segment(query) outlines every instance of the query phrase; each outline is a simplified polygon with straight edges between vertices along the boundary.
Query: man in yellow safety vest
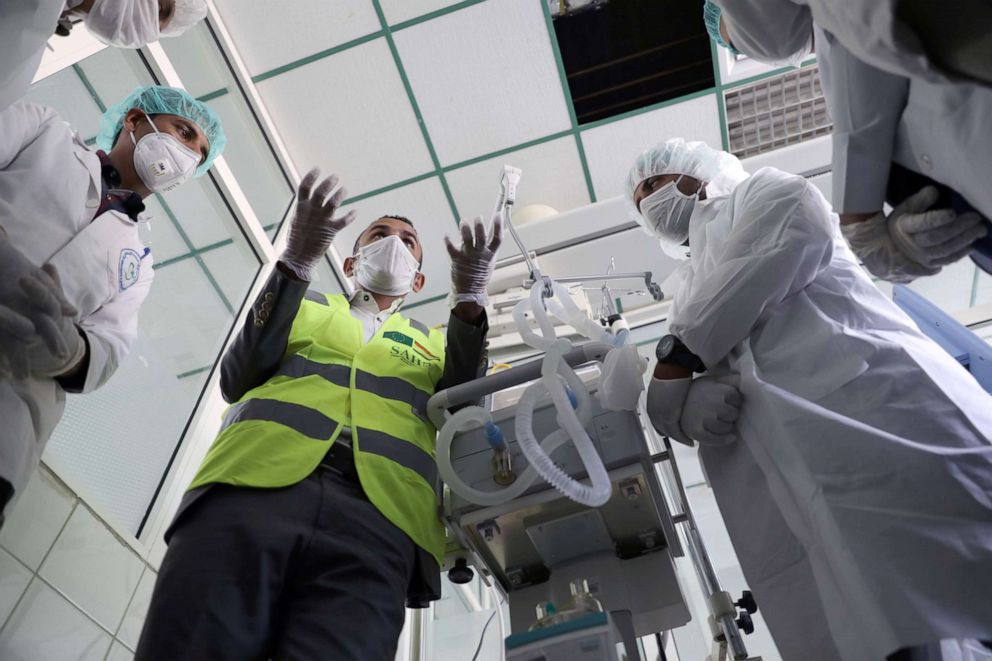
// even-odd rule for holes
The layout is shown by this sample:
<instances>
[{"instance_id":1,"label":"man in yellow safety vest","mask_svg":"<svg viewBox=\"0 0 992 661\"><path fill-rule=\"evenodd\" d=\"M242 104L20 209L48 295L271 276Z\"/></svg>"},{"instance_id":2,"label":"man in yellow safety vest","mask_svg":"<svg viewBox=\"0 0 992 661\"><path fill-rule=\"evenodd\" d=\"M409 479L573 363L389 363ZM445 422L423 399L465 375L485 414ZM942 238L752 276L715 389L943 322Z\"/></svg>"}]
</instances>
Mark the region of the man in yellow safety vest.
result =
<instances>
[{"instance_id":1,"label":"man in yellow safety vest","mask_svg":"<svg viewBox=\"0 0 992 661\"><path fill-rule=\"evenodd\" d=\"M406 294L423 289L422 248L414 224L401 216L384 216L363 230L343 269L357 284L353 296L319 294L307 289L312 270L340 231L354 220L354 212L334 217L345 194L333 175L314 187L319 174L314 169L302 181L287 246L221 365L221 389L230 406L218 435L187 492L165 539L169 542L138 647L136 659L356 659L393 659L405 614L404 606L423 607L440 596L440 564L443 560L444 530L438 516L439 481L434 460L436 430L426 416L426 401L436 391L476 378L485 366L486 292L501 237L500 219L495 219L490 237L478 217L474 229L462 223L460 248L445 239L452 264L451 314L446 335L398 313Z\"/></svg>"}]
</instances>

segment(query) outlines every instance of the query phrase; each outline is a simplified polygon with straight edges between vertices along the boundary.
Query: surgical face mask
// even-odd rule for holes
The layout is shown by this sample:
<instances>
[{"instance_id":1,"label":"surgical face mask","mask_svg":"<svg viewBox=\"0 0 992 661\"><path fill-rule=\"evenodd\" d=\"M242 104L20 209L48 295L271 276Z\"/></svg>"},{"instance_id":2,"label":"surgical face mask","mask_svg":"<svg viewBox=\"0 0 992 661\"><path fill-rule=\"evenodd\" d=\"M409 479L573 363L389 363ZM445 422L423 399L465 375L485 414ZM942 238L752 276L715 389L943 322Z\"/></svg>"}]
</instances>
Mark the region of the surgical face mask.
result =
<instances>
[{"instance_id":1,"label":"surgical face mask","mask_svg":"<svg viewBox=\"0 0 992 661\"><path fill-rule=\"evenodd\" d=\"M138 176L148 189L154 192L166 192L174 189L192 177L201 159L201 155L184 145L172 135L159 132L153 121L148 117L154 132L147 134L135 142L134 133L129 134L135 146L133 160Z\"/></svg>"},{"instance_id":2,"label":"surgical face mask","mask_svg":"<svg viewBox=\"0 0 992 661\"><path fill-rule=\"evenodd\" d=\"M159 40L159 0L96 0L84 18L85 26L99 41L111 46L129 48L137 48Z\"/></svg>"},{"instance_id":3,"label":"surgical face mask","mask_svg":"<svg viewBox=\"0 0 992 661\"><path fill-rule=\"evenodd\" d=\"M677 180L666 184L640 201L640 210L649 227L657 236L675 244L683 244L689 236L689 222L702 185L692 195L686 195L679 190L677 185L684 176L680 176Z\"/></svg>"},{"instance_id":4,"label":"surgical face mask","mask_svg":"<svg viewBox=\"0 0 992 661\"><path fill-rule=\"evenodd\" d=\"M412 290L414 278L420 269L415 257L398 236L390 235L360 248L354 268L356 281L363 288L372 292L390 296L403 296Z\"/></svg>"}]
</instances>

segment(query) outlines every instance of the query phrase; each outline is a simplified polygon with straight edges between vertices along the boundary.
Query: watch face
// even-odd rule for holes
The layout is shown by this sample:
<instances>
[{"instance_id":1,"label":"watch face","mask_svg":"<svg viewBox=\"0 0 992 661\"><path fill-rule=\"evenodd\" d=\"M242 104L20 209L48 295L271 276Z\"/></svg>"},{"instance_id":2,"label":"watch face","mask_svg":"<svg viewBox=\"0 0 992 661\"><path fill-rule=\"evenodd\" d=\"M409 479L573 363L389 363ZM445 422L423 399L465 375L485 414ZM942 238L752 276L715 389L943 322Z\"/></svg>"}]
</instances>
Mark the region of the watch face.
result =
<instances>
[{"instance_id":1,"label":"watch face","mask_svg":"<svg viewBox=\"0 0 992 661\"><path fill-rule=\"evenodd\" d=\"M661 339L656 350L656 354L659 359L667 358L673 353L675 346L675 338L671 335L667 335Z\"/></svg>"}]
</instances>

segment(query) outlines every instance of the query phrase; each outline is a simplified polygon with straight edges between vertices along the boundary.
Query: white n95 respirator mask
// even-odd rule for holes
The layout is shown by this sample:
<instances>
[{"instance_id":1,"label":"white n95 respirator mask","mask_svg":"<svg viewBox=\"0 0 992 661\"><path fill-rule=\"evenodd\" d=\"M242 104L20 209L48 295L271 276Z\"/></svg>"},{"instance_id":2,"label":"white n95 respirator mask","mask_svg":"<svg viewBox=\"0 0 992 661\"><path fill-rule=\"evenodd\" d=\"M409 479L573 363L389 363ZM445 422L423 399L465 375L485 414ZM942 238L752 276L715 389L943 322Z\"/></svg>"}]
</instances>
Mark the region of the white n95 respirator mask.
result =
<instances>
[{"instance_id":1,"label":"white n95 respirator mask","mask_svg":"<svg viewBox=\"0 0 992 661\"><path fill-rule=\"evenodd\" d=\"M354 270L357 283L363 288L372 292L390 296L400 296L411 292L414 279L419 270L419 265L415 257L398 236L390 235L360 248L355 260Z\"/></svg>"},{"instance_id":2,"label":"white n95 respirator mask","mask_svg":"<svg viewBox=\"0 0 992 661\"><path fill-rule=\"evenodd\" d=\"M138 176L149 190L160 193L170 191L174 189L191 178L200 162L202 156L184 145L172 135L159 132L153 121L148 117L154 132L146 135L136 142L132 131L131 139L135 146L133 160Z\"/></svg>"},{"instance_id":3,"label":"white n95 respirator mask","mask_svg":"<svg viewBox=\"0 0 992 661\"><path fill-rule=\"evenodd\" d=\"M683 244L689 237L689 222L702 185L692 195L686 195L678 189L677 184L684 176L680 176L677 180L666 184L658 190L642 199L640 203L640 211L647 223L647 227L658 237L675 244Z\"/></svg>"}]
</instances>

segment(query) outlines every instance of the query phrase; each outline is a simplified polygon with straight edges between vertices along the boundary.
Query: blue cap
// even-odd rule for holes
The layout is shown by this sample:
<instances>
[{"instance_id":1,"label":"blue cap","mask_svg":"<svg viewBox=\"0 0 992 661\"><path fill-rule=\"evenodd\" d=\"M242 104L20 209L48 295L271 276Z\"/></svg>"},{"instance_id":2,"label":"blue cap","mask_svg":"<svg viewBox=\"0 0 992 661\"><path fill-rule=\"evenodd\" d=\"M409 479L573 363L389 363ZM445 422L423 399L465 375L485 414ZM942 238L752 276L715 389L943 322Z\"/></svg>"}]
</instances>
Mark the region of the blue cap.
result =
<instances>
[{"instance_id":1,"label":"blue cap","mask_svg":"<svg viewBox=\"0 0 992 661\"><path fill-rule=\"evenodd\" d=\"M735 55L740 54L734 47L723 38L720 31L720 23L721 11L720 7L708 0L704 4L704 21L706 29L712 40L721 46L731 51Z\"/></svg>"},{"instance_id":2,"label":"blue cap","mask_svg":"<svg viewBox=\"0 0 992 661\"><path fill-rule=\"evenodd\" d=\"M202 102L197 100L184 90L180 88L151 85L137 88L122 101L106 110L101 119L96 143L99 148L109 152L123 127L124 118L127 112L134 108L139 108L149 115L162 114L177 115L193 121L204 132L209 144L208 156L197 168L195 176L200 177L208 170L212 163L223 151L226 144L226 138L218 115Z\"/></svg>"}]
</instances>

